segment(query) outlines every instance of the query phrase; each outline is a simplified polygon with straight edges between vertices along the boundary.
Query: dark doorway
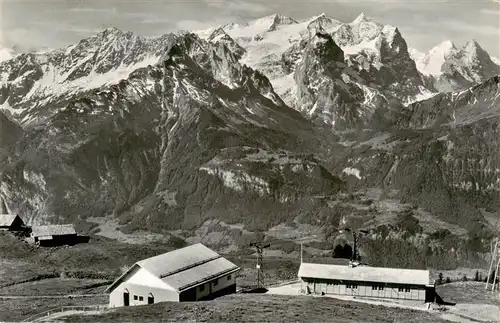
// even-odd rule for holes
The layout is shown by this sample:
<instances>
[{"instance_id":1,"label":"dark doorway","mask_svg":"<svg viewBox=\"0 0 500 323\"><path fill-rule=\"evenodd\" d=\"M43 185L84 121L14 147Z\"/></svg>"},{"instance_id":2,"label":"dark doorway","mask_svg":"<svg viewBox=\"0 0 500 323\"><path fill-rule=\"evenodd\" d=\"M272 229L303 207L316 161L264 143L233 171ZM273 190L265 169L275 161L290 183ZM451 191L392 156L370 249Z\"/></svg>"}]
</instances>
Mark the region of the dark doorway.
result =
<instances>
[{"instance_id":1,"label":"dark doorway","mask_svg":"<svg viewBox=\"0 0 500 323\"><path fill-rule=\"evenodd\" d=\"M123 300L124 306L129 306L130 294L128 292L124 292L123 295Z\"/></svg>"},{"instance_id":2,"label":"dark doorway","mask_svg":"<svg viewBox=\"0 0 500 323\"><path fill-rule=\"evenodd\" d=\"M148 298L147 304L154 304L154 297L151 293L150 295L149 293Z\"/></svg>"},{"instance_id":3,"label":"dark doorway","mask_svg":"<svg viewBox=\"0 0 500 323\"><path fill-rule=\"evenodd\" d=\"M349 259L352 257L352 253L353 251L351 246L347 244L342 245L338 244L339 245L336 245L332 254L332 257L335 258L340 258Z\"/></svg>"}]
</instances>

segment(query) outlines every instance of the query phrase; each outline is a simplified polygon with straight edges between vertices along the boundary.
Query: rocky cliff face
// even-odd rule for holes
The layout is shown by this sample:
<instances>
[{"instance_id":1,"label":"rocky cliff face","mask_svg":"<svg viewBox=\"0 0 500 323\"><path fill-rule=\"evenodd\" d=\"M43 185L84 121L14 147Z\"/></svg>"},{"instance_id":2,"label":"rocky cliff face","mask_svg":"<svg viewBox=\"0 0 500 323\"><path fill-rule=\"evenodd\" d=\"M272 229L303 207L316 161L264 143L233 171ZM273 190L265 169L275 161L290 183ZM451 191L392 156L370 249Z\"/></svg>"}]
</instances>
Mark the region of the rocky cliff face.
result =
<instances>
[{"instance_id":1,"label":"rocky cliff face","mask_svg":"<svg viewBox=\"0 0 500 323\"><path fill-rule=\"evenodd\" d=\"M295 67L294 78L296 85L296 104L310 116L318 118L323 122L331 125L337 129L343 129L352 128L362 124L370 119L374 112L367 105L363 105L364 101L364 91L355 81L361 79L356 71L348 67L344 60L344 52L335 43L329 34L321 29L311 31L311 35L304 41L302 57Z\"/></svg>"},{"instance_id":2,"label":"rocky cliff face","mask_svg":"<svg viewBox=\"0 0 500 323\"><path fill-rule=\"evenodd\" d=\"M275 200L284 201L283 208L311 194L318 194L325 190L335 194L342 186L342 182L326 170L319 162L296 153L312 151L305 143L314 143L313 128L300 114L282 103L265 76L238 63L225 44L210 44L191 34L169 35L171 42L162 55L159 64L138 69L117 84L84 91L49 106L51 113L36 125L26 126L24 136L15 144L20 153L2 168L3 176L1 190L9 210L28 215L34 220L54 221L103 215L110 212L116 216L127 215L149 228L170 228L195 225L232 201L236 204L249 203L254 196L270 203ZM263 149L271 158L276 150L281 149L279 163L268 163L251 157L251 150ZM244 213L250 216L260 204L252 202L253 206L247 205ZM230 148L233 154L221 153Z\"/></svg>"}]
</instances>

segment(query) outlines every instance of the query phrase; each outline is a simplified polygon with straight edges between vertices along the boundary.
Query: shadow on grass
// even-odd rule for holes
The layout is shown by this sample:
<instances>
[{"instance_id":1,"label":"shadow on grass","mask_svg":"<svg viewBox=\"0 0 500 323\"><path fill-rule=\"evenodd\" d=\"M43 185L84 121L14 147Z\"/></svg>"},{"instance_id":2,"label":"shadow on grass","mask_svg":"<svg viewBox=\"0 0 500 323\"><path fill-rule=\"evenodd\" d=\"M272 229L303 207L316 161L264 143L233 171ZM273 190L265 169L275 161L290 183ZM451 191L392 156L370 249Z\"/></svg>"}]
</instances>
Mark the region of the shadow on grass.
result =
<instances>
[{"instance_id":1,"label":"shadow on grass","mask_svg":"<svg viewBox=\"0 0 500 323\"><path fill-rule=\"evenodd\" d=\"M442 305L455 306L456 304L456 302L448 302L444 300L443 299L442 297L437 294L437 291L435 294L435 301L438 305Z\"/></svg>"}]
</instances>

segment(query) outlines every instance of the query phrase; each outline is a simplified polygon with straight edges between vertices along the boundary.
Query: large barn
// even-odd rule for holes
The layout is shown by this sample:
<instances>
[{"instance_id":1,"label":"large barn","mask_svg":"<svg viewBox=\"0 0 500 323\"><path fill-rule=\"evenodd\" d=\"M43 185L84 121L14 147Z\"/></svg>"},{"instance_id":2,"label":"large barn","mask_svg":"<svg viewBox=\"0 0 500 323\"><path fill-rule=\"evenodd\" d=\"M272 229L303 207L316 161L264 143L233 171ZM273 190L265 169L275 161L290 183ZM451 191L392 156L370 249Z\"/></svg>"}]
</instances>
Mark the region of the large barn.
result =
<instances>
[{"instance_id":1,"label":"large barn","mask_svg":"<svg viewBox=\"0 0 500 323\"><path fill-rule=\"evenodd\" d=\"M193 301L210 298L236 292L236 281L235 276L240 268L212 250L199 243L143 260L136 263L107 288L106 292L110 293L109 300L109 307L133 306L168 301L180 302L185 301Z\"/></svg>"},{"instance_id":2,"label":"large barn","mask_svg":"<svg viewBox=\"0 0 500 323\"><path fill-rule=\"evenodd\" d=\"M11 231L18 231L23 229L24 227L24 223L22 219L16 214L0 214L0 230Z\"/></svg>"},{"instance_id":3,"label":"large barn","mask_svg":"<svg viewBox=\"0 0 500 323\"><path fill-rule=\"evenodd\" d=\"M430 283L430 274L428 270L403 269L365 266L325 265L327 264L301 263L298 275L301 281L301 292L307 294L317 294L322 295L329 294L384 298L416 300L431 302L434 300L434 285Z\"/></svg>"}]
</instances>

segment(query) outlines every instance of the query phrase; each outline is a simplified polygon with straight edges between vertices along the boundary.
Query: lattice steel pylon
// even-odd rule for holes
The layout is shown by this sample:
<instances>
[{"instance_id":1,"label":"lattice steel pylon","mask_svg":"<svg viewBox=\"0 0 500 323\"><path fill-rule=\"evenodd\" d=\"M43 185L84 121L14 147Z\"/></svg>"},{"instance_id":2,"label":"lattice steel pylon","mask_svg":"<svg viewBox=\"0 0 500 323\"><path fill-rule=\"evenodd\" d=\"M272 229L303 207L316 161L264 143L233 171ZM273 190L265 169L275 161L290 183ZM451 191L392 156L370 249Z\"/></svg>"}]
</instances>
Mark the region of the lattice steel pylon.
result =
<instances>
[{"instance_id":1,"label":"lattice steel pylon","mask_svg":"<svg viewBox=\"0 0 500 323\"><path fill-rule=\"evenodd\" d=\"M488 272L486 286L486 290L490 290L490 283L491 285L491 291L499 290L498 284L500 267L500 240L497 238L492 242L491 247L491 260ZM494 273L492 278L491 280L492 273Z\"/></svg>"},{"instance_id":2,"label":"lattice steel pylon","mask_svg":"<svg viewBox=\"0 0 500 323\"><path fill-rule=\"evenodd\" d=\"M257 252L257 262L256 266L257 270L257 288L260 288L264 286L263 262L263 249L266 248L270 247L269 243L266 244L252 243L251 242L250 247L255 247Z\"/></svg>"}]
</instances>

